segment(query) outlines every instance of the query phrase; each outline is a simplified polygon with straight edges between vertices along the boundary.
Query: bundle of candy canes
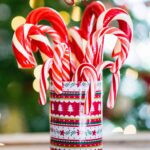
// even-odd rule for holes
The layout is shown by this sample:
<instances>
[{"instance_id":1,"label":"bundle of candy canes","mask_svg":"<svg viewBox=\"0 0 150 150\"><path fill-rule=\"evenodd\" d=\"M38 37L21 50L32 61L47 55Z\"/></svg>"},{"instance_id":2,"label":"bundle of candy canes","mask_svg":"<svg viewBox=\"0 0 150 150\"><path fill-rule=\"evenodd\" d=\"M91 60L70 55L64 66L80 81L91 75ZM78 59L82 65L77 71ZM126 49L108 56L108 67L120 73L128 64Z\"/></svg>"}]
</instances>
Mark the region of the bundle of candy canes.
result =
<instances>
[{"instance_id":1,"label":"bundle of candy canes","mask_svg":"<svg viewBox=\"0 0 150 150\"><path fill-rule=\"evenodd\" d=\"M73 81L78 82L86 81L90 83L88 94L85 105L85 112L87 113L90 111L92 100L95 94L97 80L101 80L102 76L102 69L109 68L112 74L112 79L109 96L108 97L107 106L113 109L115 102L120 79L120 69L128 56L130 44L131 41L133 28L131 19L127 12L122 9L118 8L113 8L106 10L104 6L101 2L91 2L86 8L83 14L80 27L73 27L68 30L63 20L59 14L54 10L50 8L44 7L36 9L30 12L26 19L26 23L22 25L15 31L12 42L14 53L20 68L34 68L37 64L35 59L33 53L38 51L46 56L47 60L43 64L40 80L40 89L39 96L40 102L43 106L46 102L46 90L49 88L45 85L49 74L49 76L54 86L56 94L62 94L63 82L68 81ZM114 48L112 53L112 57L115 58L115 61L104 61L103 58L104 38L106 34L110 34L116 36L121 44L121 48L119 51ZM46 20L52 25L50 26L37 24L42 20ZM109 26L111 22L116 20L118 23L118 28ZM52 39L52 42L49 41L48 36Z\"/></svg>"}]
</instances>

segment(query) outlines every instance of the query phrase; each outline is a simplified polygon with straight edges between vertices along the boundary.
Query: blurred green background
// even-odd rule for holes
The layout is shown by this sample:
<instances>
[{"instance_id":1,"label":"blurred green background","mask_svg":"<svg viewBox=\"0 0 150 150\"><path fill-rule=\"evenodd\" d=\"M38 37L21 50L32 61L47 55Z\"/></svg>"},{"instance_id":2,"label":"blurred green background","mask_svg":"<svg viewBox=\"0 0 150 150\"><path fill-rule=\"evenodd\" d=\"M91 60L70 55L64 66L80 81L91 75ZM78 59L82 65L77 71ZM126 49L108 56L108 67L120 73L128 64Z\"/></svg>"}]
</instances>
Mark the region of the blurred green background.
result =
<instances>
[{"instance_id":1,"label":"blurred green background","mask_svg":"<svg viewBox=\"0 0 150 150\"><path fill-rule=\"evenodd\" d=\"M14 30L18 24L22 23L29 12L33 9L42 6L47 6L56 9L64 18L69 27L75 25L79 26L82 14L87 4L83 4L82 2L77 2L75 6L71 7L67 5L61 0L0 0L0 133L30 132L42 132L49 131L49 106L39 106L37 99L38 99L38 93L34 90L32 85L35 78L33 75L33 70L20 70L17 68L17 64L12 51L11 42ZM134 132L136 130L150 130L150 51L149 53L150 45L150 0L105 0L104 3L107 9L116 6L122 7L128 11L132 18L134 26L134 37L132 43L129 57L121 71L121 82L116 105L115 110L109 110L104 106L104 117L105 115L104 128L105 132L115 131ZM104 71L104 103L105 103L108 95L110 84L111 75L109 71ZM111 44L112 39L108 39L105 47L106 51L105 55L105 59L110 59L110 51L109 44ZM18 20L18 16L20 16Z\"/></svg>"}]
</instances>

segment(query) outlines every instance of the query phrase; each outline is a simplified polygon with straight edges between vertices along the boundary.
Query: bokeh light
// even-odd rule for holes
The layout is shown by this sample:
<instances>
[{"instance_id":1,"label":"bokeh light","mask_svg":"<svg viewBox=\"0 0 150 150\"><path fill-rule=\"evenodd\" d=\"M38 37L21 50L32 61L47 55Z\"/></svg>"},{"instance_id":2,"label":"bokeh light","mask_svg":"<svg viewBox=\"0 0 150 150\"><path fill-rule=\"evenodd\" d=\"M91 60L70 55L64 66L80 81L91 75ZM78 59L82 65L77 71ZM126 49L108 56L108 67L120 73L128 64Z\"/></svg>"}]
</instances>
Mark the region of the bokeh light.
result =
<instances>
[{"instance_id":1,"label":"bokeh light","mask_svg":"<svg viewBox=\"0 0 150 150\"><path fill-rule=\"evenodd\" d=\"M15 30L21 25L25 23L26 21L27 20L23 17L21 16L17 16L13 18L11 24L12 29Z\"/></svg>"},{"instance_id":2,"label":"bokeh light","mask_svg":"<svg viewBox=\"0 0 150 150\"><path fill-rule=\"evenodd\" d=\"M128 125L124 130L124 134L128 135L127 134L129 135L130 134L136 134L137 131L135 125Z\"/></svg>"},{"instance_id":3,"label":"bokeh light","mask_svg":"<svg viewBox=\"0 0 150 150\"><path fill-rule=\"evenodd\" d=\"M144 95L146 91L145 92L145 88L143 84L142 85L140 81L135 79L136 78L129 77L125 77L122 81L121 87L120 88L120 92L125 96L132 97L130 98L134 99L136 98Z\"/></svg>"},{"instance_id":4,"label":"bokeh light","mask_svg":"<svg viewBox=\"0 0 150 150\"><path fill-rule=\"evenodd\" d=\"M73 21L79 22L81 18L81 8L77 6L74 6L73 8L71 17Z\"/></svg>"},{"instance_id":5,"label":"bokeh light","mask_svg":"<svg viewBox=\"0 0 150 150\"><path fill-rule=\"evenodd\" d=\"M60 11L60 14L64 20L67 26L70 22L70 16L68 12L64 11Z\"/></svg>"},{"instance_id":6,"label":"bokeh light","mask_svg":"<svg viewBox=\"0 0 150 150\"><path fill-rule=\"evenodd\" d=\"M35 78L39 80L40 78L41 73L42 65L38 65L34 70L34 74Z\"/></svg>"},{"instance_id":7,"label":"bokeh light","mask_svg":"<svg viewBox=\"0 0 150 150\"><path fill-rule=\"evenodd\" d=\"M116 5L124 5L126 3L125 0L112 0L114 1Z\"/></svg>"},{"instance_id":8,"label":"bokeh light","mask_svg":"<svg viewBox=\"0 0 150 150\"><path fill-rule=\"evenodd\" d=\"M137 79L138 77L138 72L132 69L128 68L126 71L126 76L129 77L134 78L132 79Z\"/></svg>"},{"instance_id":9,"label":"bokeh light","mask_svg":"<svg viewBox=\"0 0 150 150\"><path fill-rule=\"evenodd\" d=\"M4 143L0 143L0 147L2 147L6 145Z\"/></svg>"},{"instance_id":10,"label":"bokeh light","mask_svg":"<svg viewBox=\"0 0 150 150\"><path fill-rule=\"evenodd\" d=\"M8 20L11 15L11 11L9 6L6 4L2 4L4 3L0 4L0 21L4 21Z\"/></svg>"},{"instance_id":11,"label":"bokeh light","mask_svg":"<svg viewBox=\"0 0 150 150\"><path fill-rule=\"evenodd\" d=\"M111 131L114 133L123 133L123 131L122 127L116 127Z\"/></svg>"},{"instance_id":12,"label":"bokeh light","mask_svg":"<svg viewBox=\"0 0 150 150\"><path fill-rule=\"evenodd\" d=\"M33 82L33 89L37 92L39 92L39 80L37 79L36 78Z\"/></svg>"},{"instance_id":13,"label":"bokeh light","mask_svg":"<svg viewBox=\"0 0 150 150\"><path fill-rule=\"evenodd\" d=\"M106 36L105 34L104 41L104 52L107 54L111 55L114 48L115 48L117 40L117 37L113 35L107 34Z\"/></svg>"},{"instance_id":14,"label":"bokeh light","mask_svg":"<svg viewBox=\"0 0 150 150\"><path fill-rule=\"evenodd\" d=\"M44 6L45 3L44 0L29 0L29 4L32 9L33 9Z\"/></svg>"},{"instance_id":15,"label":"bokeh light","mask_svg":"<svg viewBox=\"0 0 150 150\"><path fill-rule=\"evenodd\" d=\"M40 82L38 79L36 79L34 80L32 85L34 90L37 92L39 92ZM46 81L46 86L47 90L49 86L49 81L47 79Z\"/></svg>"}]
</instances>

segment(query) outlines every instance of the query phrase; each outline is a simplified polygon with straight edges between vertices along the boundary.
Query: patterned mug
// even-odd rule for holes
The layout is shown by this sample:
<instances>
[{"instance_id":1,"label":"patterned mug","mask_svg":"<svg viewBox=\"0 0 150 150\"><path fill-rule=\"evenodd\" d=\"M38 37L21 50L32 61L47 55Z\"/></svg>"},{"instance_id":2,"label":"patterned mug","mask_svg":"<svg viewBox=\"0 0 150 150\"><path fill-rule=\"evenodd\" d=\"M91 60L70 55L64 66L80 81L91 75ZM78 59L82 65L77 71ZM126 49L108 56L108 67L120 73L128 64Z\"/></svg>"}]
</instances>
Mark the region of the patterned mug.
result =
<instances>
[{"instance_id":1,"label":"patterned mug","mask_svg":"<svg viewBox=\"0 0 150 150\"><path fill-rule=\"evenodd\" d=\"M79 84L74 83L76 82L64 82L63 85L63 93L59 95L57 95L54 91L54 87L51 82L50 91L50 149L53 150L102 150L102 92L101 81L98 81L96 89L95 97L92 101L91 109L89 114L88 115L84 113L84 106L86 95L87 97L87 92L89 88L89 83L87 82L82 82Z\"/></svg>"}]
</instances>

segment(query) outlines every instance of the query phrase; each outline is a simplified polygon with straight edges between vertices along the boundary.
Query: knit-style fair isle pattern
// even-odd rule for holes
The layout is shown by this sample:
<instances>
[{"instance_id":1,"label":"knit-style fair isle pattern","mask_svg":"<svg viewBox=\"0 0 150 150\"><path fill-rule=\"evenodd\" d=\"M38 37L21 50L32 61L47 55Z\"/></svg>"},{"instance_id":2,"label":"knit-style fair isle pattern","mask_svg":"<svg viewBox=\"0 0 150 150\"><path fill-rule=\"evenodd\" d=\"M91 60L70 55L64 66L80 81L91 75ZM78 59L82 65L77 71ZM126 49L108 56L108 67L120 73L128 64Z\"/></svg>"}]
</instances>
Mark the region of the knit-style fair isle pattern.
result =
<instances>
[{"instance_id":1,"label":"knit-style fair isle pattern","mask_svg":"<svg viewBox=\"0 0 150 150\"><path fill-rule=\"evenodd\" d=\"M85 115L84 112L84 104L87 94L88 89L90 84L86 82L84 82L77 84L73 82L65 82L63 85L63 92L61 95L57 95L54 91L54 87L51 83L50 90L50 133L51 137L50 142L50 150L102 150L102 97L101 88L101 84L100 80L97 84L97 88L94 100L93 101L89 115Z\"/></svg>"}]
</instances>

